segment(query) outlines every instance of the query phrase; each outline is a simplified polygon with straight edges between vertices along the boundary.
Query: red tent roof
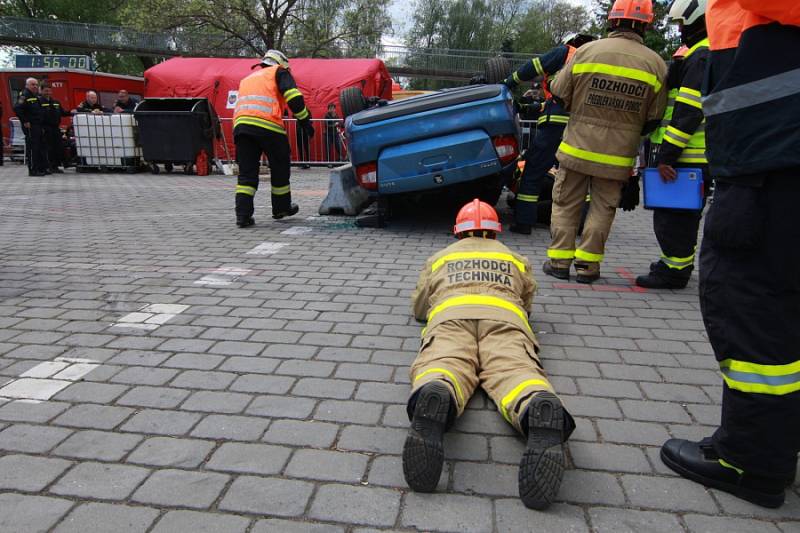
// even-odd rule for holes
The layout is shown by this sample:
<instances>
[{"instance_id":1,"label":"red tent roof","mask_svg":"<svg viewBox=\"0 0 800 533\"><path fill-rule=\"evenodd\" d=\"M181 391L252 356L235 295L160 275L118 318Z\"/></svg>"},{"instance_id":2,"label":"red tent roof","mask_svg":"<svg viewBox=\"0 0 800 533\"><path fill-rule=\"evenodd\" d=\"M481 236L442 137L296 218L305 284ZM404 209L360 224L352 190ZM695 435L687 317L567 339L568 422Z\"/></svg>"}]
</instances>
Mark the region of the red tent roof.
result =
<instances>
[{"instance_id":1,"label":"red tent roof","mask_svg":"<svg viewBox=\"0 0 800 533\"><path fill-rule=\"evenodd\" d=\"M220 116L226 118L232 116L233 109L226 105L230 91L237 91L240 80L252 72L251 68L259 59L173 58L145 71L145 97L207 97ZM339 92L346 87L360 86L366 96L379 96L386 99L391 99L392 80L383 62L378 59L304 59L290 59L291 71L314 118L322 118L331 102L338 104Z\"/></svg>"}]
</instances>

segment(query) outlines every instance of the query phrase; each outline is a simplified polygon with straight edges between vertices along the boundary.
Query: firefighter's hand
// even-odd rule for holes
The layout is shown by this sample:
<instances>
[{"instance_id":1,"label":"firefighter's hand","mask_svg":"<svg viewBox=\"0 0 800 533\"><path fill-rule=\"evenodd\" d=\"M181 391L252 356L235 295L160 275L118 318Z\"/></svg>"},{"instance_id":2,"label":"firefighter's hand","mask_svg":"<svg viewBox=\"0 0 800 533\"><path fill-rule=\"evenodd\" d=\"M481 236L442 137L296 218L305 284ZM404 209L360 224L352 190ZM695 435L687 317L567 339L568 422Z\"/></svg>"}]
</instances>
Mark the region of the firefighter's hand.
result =
<instances>
[{"instance_id":1,"label":"firefighter's hand","mask_svg":"<svg viewBox=\"0 0 800 533\"><path fill-rule=\"evenodd\" d=\"M677 178L677 174L675 170L672 166L665 164L659 164L658 169L661 178L665 183L674 182Z\"/></svg>"},{"instance_id":2,"label":"firefighter's hand","mask_svg":"<svg viewBox=\"0 0 800 533\"><path fill-rule=\"evenodd\" d=\"M502 84L509 88L510 90L514 90L516 88L517 84L512 77L509 77L503 81Z\"/></svg>"},{"instance_id":3,"label":"firefighter's hand","mask_svg":"<svg viewBox=\"0 0 800 533\"><path fill-rule=\"evenodd\" d=\"M315 131L313 125L312 125L310 120L306 120L301 122L302 127L306 135L310 138L314 137Z\"/></svg>"},{"instance_id":4,"label":"firefighter's hand","mask_svg":"<svg viewBox=\"0 0 800 533\"><path fill-rule=\"evenodd\" d=\"M626 211L632 211L639 205L640 197L639 176L637 174L632 176L622 189L622 194L620 200L619 207Z\"/></svg>"}]
</instances>

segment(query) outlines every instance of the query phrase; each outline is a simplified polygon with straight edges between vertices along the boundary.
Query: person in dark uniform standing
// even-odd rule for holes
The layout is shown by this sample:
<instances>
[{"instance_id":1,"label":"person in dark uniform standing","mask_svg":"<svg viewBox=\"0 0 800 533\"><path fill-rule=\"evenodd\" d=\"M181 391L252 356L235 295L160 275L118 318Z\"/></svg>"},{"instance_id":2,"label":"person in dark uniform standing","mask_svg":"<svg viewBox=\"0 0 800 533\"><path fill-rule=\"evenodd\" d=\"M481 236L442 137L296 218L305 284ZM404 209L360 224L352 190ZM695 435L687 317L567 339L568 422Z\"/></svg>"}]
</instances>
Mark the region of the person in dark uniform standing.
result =
<instances>
[{"instance_id":1,"label":"person in dark uniform standing","mask_svg":"<svg viewBox=\"0 0 800 533\"><path fill-rule=\"evenodd\" d=\"M14 109L23 126L23 130L26 140L26 159L28 164L29 176L43 176L50 173L47 168L47 155L43 128L45 117L45 112L41 105L39 94L39 82L34 78L27 78L25 88L20 95Z\"/></svg>"},{"instance_id":2,"label":"person in dark uniform standing","mask_svg":"<svg viewBox=\"0 0 800 533\"><path fill-rule=\"evenodd\" d=\"M41 105L44 111L43 133L47 147L48 161L48 168L51 173L64 173L59 167L62 163L64 150L60 125L63 116L69 116L69 112L64 110L59 101L52 98L52 89L48 86L42 87Z\"/></svg>"},{"instance_id":3,"label":"person in dark uniform standing","mask_svg":"<svg viewBox=\"0 0 800 533\"><path fill-rule=\"evenodd\" d=\"M283 110L288 106L297 120L297 127L304 130L310 138L314 136L314 130L310 122L311 115L305 105L303 96L289 70L289 61L281 51L269 50L258 65L262 68L246 77L240 82L234 114L234 137L239 174L235 197L236 225L242 228L254 225L254 197L259 184L259 171L262 154L266 154L270 169L272 216L275 220L294 215L299 211L299 207L291 202L290 179L291 152L283 119Z\"/></svg>"},{"instance_id":4,"label":"person in dark uniform standing","mask_svg":"<svg viewBox=\"0 0 800 533\"><path fill-rule=\"evenodd\" d=\"M701 88L706 74L709 52L705 18L706 0L676 0L672 5L669 13L670 21L680 23L681 39L688 49L679 57L675 57L669 68L667 80L668 102L661 126L650 137L651 142L656 148L654 160L664 183L676 180L676 168L698 168L702 171L707 196L710 192L712 180L709 174L706 153L705 120L702 107ZM661 259L651 264L649 273L636 278L636 284L641 287L679 289L685 288L693 272L698 230L702 214L701 210L656 209L652 212L654 230L661 249Z\"/></svg>"},{"instance_id":5,"label":"person in dark uniform standing","mask_svg":"<svg viewBox=\"0 0 800 533\"><path fill-rule=\"evenodd\" d=\"M3 118L4 110L1 102L0 105L0 166L3 166L4 162L5 140L3 133Z\"/></svg>"}]
</instances>

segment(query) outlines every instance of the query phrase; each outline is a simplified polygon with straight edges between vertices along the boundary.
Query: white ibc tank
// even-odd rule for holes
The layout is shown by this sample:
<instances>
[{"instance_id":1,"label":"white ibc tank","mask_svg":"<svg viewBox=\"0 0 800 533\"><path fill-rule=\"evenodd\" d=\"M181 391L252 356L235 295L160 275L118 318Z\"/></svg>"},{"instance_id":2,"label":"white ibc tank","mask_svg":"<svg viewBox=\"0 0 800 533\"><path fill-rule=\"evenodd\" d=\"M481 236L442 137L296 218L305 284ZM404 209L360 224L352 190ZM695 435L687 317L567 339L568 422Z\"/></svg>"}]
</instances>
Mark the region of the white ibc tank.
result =
<instances>
[{"instance_id":1,"label":"white ibc tank","mask_svg":"<svg viewBox=\"0 0 800 533\"><path fill-rule=\"evenodd\" d=\"M73 123L78 157L82 166L131 166L139 163L136 158L141 159L141 149L138 145L137 139L136 122L132 114L98 114L80 113L73 116Z\"/></svg>"}]
</instances>

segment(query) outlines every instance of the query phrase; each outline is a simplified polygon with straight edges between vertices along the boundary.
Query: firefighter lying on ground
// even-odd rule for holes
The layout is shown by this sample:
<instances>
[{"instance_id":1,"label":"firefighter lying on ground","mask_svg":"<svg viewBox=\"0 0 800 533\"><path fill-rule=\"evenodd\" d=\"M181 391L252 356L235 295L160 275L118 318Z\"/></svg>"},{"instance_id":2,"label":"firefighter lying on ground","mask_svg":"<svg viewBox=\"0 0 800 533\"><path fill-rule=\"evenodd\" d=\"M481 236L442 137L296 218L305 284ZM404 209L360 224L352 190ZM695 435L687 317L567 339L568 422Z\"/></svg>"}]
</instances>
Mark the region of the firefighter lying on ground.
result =
<instances>
[{"instance_id":1,"label":"firefighter lying on ground","mask_svg":"<svg viewBox=\"0 0 800 533\"><path fill-rule=\"evenodd\" d=\"M565 464L563 444L575 428L574 421L561 403L539 362L537 340L527 319L536 286L528 260L497 241L495 237L502 230L496 212L490 205L475 199L460 210L454 230L458 241L427 259L413 297L413 312L418 321L427 321L419 353L410 370L412 390L407 409L412 424L403 451L403 468L406 481L414 491L432 492L438 484L444 461L443 436L462 412L479 384L494 401L503 417L527 439L527 448L522 457L519 469L519 495L527 508L544 509L555 499L562 480Z\"/></svg>"}]
</instances>

